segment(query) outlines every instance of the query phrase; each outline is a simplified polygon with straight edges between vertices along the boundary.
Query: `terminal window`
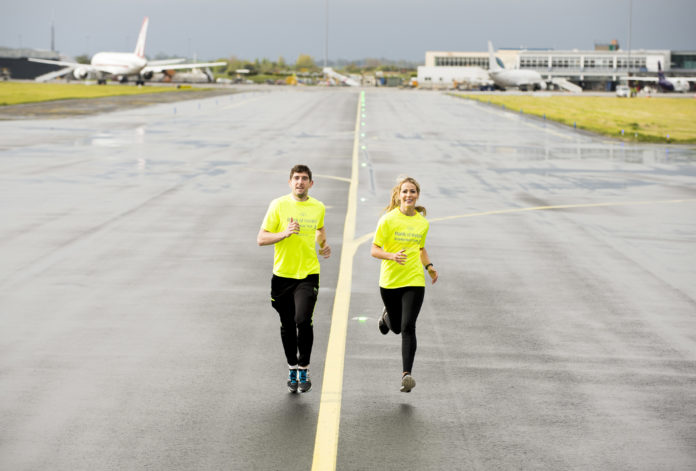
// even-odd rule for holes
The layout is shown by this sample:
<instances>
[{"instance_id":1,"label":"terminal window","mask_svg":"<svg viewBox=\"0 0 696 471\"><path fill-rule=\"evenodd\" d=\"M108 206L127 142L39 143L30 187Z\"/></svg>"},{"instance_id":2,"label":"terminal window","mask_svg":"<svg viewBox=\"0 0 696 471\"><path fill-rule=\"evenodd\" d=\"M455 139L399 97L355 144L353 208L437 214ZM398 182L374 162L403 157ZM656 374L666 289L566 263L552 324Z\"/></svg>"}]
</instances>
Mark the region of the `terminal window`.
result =
<instances>
[{"instance_id":1,"label":"terminal window","mask_svg":"<svg viewBox=\"0 0 696 471\"><path fill-rule=\"evenodd\" d=\"M579 57L564 57L552 57L552 68L563 68L565 69L570 68L580 68L580 61Z\"/></svg>"},{"instance_id":2,"label":"terminal window","mask_svg":"<svg viewBox=\"0 0 696 471\"><path fill-rule=\"evenodd\" d=\"M469 67L476 66L486 68L488 67L488 59L479 57L435 57L435 66L444 66L446 67L450 66L455 67Z\"/></svg>"},{"instance_id":3,"label":"terminal window","mask_svg":"<svg viewBox=\"0 0 696 471\"><path fill-rule=\"evenodd\" d=\"M672 67L680 69L696 69L696 54L672 54Z\"/></svg>"},{"instance_id":4,"label":"terminal window","mask_svg":"<svg viewBox=\"0 0 696 471\"><path fill-rule=\"evenodd\" d=\"M646 61L645 57L638 57L629 59L627 58L617 58L617 69L626 69L628 68L633 69L641 69L646 67Z\"/></svg>"},{"instance_id":5,"label":"terminal window","mask_svg":"<svg viewBox=\"0 0 696 471\"><path fill-rule=\"evenodd\" d=\"M584 68L608 69L613 69L613 57L587 57L584 62Z\"/></svg>"}]
</instances>

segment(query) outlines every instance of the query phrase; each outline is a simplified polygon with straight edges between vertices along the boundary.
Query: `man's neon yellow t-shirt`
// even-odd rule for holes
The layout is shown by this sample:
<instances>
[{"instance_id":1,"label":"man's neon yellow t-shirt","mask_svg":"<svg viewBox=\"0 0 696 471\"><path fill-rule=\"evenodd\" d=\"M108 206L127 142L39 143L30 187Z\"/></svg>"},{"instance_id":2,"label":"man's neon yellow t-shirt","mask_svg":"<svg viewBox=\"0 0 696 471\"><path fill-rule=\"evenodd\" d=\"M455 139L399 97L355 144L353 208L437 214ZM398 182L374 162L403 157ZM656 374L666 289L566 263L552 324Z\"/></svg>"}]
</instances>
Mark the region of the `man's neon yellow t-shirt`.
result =
<instances>
[{"instance_id":1,"label":"man's neon yellow t-shirt","mask_svg":"<svg viewBox=\"0 0 696 471\"><path fill-rule=\"evenodd\" d=\"M281 277L297 279L303 279L312 274L317 274L321 271L316 251L316 230L324 227L325 206L319 201L310 197L304 201L298 201L290 194L273 200L270 204L262 224L263 229L272 233L277 233L285 230L288 226L291 218L300 224L300 232L278 242L274 246L274 264L273 273Z\"/></svg>"},{"instance_id":2,"label":"man's neon yellow t-shirt","mask_svg":"<svg viewBox=\"0 0 696 471\"><path fill-rule=\"evenodd\" d=\"M414 216L405 216L398 207L380 217L374 238L373 243L388 252L394 253L404 249L407 256L405 264L401 265L391 260L382 260L381 265L379 286L383 288L398 288L408 286L425 286L424 272L420 256L420 249L424 248L429 226L427 219L417 212Z\"/></svg>"}]
</instances>

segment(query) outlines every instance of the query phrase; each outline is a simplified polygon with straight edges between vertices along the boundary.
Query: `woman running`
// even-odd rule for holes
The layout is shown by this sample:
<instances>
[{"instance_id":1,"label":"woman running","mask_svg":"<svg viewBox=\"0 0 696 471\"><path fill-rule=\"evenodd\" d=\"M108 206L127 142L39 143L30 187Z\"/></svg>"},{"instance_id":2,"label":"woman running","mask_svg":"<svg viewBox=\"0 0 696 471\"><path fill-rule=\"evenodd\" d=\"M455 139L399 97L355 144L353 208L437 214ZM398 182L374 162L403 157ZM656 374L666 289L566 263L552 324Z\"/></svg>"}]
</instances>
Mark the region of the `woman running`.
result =
<instances>
[{"instance_id":1,"label":"woman running","mask_svg":"<svg viewBox=\"0 0 696 471\"><path fill-rule=\"evenodd\" d=\"M392 191L391 200L378 224L371 249L371 255L381 260L380 283L380 293L385 307L378 324L380 332L385 335L390 331L402 335L402 353L403 371L400 391L409 393L415 386L415 381L411 373L417 346L416 335L416 321L424 298L425 284L424 267L434 284L438 280L438 274L428 256L425 246L425 242L430 223L425 219L426 209L415 205L420 195L420 186L412 177L401 178Z\"/></svg>"}]
</instances>

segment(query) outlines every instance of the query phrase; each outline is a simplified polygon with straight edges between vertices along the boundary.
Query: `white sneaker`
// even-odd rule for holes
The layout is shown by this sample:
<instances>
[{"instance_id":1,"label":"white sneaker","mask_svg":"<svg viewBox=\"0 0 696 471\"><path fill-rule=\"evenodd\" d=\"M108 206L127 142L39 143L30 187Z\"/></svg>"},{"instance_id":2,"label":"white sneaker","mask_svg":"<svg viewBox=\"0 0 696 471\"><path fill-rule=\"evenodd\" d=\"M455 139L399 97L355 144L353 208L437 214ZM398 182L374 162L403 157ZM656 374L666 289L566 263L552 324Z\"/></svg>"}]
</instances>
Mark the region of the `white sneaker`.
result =
<instances>
[{"instance_id":1,"label":"white sneaker","mask_svg":"<svg viewBox=\"0 0 696 471\"><path fill-rule=\"evenodd\" d=\"M402 378L401 386L400 391L403 392L408 393L415 387L416 383L415 379L409 374L405 374Z\"/></svg>"}]
</instances>

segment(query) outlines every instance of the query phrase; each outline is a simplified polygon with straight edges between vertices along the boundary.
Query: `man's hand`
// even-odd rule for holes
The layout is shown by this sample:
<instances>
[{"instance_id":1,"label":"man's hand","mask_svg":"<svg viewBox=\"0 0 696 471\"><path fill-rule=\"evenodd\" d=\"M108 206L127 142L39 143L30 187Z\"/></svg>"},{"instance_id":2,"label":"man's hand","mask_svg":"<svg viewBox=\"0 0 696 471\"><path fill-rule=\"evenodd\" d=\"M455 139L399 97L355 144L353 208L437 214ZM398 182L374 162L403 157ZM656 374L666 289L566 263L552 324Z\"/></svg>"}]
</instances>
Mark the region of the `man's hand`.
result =
<instances>
[{"instance_id":1,"label":"man's hand","mask_svg":"<svg viewBox=\"0 0 696 471\"><path fill-rule=\"evenodd\" d=\"M300 226L298 222L293 220L294 219L290 218L290 221L284 233L285 238L289 237L294 234L298 234L300 231Z\"/></svg>"},{"instance_id":2,"label":"man's hand","mask_svg":"<svg viewBox=\"0 0 696 471\"><path fill-rule=\"evenodd\" d=\"M331 253L331 249L328 243L325 243L323 247L320 246L319 254L324 258L326 259L330 257Z\"/></svg>"}]
</instances>

